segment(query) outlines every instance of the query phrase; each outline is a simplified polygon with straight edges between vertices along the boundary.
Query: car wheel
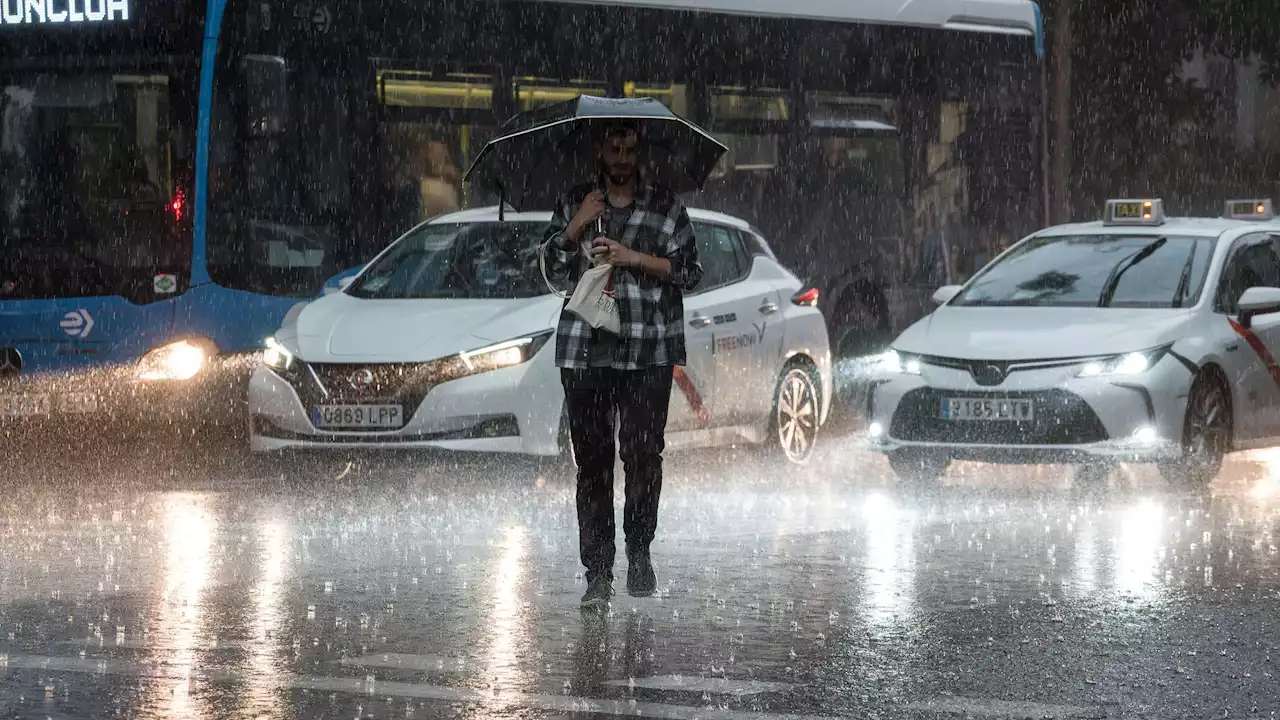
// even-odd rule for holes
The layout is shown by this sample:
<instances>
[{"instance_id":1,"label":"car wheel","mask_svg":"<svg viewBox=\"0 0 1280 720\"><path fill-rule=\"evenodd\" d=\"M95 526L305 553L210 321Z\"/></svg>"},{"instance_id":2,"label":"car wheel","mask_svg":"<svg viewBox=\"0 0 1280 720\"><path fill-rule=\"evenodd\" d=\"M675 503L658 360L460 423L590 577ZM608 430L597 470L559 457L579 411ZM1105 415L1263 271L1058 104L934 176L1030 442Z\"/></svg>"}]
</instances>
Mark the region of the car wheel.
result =
<instances>
[{"instance_id":1,"label":"car wheel","mask_svg":"<svg viewBox=\"0 0 1280 720\"><path fill-rule=\"evenodd\" d=\"M1202 375L1194 383L1188 398L1182 441L1182 457L1177 460L1160 462L1158 467L1162 477L1171 482L1183 482L1194 487L1202 487L1210 483L1220 471L1225 454L1230 447L1232 432L1232 415L1229 395L1224 383L1216 375Z\"/></svg>"},{"instance_id":2,"label":"car wheel","mask_svg":"<svg viewBox=\"0 0 1280 720\"><path fill-rule=\"evenodd\" d=\"M943 454L918 450L907 449L894 451L888 454L888 459L891 467L900 480L911 483L935 483L948 471L952 459Z\"/></svg>"},{"instance_id":3,"label":"car wheel","mask_svg":"<svg viewBox=\"0 0 1280 720\"><path fill-rule=\"evenodd\" d=\"M811 371L806 368L793 366L783 373L776 388L772 427L777 446L790 462L804 464L811 457L819 430L820 396Z\"/></svg>"}]
</instances>

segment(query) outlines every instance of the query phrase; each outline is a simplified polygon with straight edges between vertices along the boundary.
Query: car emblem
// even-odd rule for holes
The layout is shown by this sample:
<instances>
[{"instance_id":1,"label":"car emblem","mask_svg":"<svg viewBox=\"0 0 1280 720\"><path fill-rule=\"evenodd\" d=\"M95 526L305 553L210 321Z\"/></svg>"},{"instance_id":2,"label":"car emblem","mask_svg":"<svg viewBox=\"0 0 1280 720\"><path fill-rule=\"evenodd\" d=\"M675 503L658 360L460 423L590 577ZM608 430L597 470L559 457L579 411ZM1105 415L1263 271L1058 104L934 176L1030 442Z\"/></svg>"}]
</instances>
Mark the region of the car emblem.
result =
<instances>
[{"instance_id":1,"label":"car emblem","mask_svg":"<svg viewBox=\"0 0 1280 720\"><path fill-rule=\"evenodd\" d=\"M987 386L992 386L999 385L1004 381L1006 370L1000 366L993 364L986 364L984 365L973 365L971 368L971 374L976 382L980 385Z\"/></svg>"},{"instance_id":2,"label":"car emblem","mask_svg":"<svg viewBox=\"0 0 1280 720\"><path fill-rule=\"evenodd\" d=\"M16 348L7 347L5 348L0 348L0 378L16 377L20 374L23 362L21 355Z\"/></svg>"},{"instance_id":3,"label":"car emblem","mask_svg":"<svg viewBox=\"0 0 1280 720\"><path fill-rule=\"evenodd\" d=\"M373 373L368 369L362 369L352 373L349 378L349 384L354 390L361 391L366 390L373 385L374 379Z\"/></svg>"}]
</instances>

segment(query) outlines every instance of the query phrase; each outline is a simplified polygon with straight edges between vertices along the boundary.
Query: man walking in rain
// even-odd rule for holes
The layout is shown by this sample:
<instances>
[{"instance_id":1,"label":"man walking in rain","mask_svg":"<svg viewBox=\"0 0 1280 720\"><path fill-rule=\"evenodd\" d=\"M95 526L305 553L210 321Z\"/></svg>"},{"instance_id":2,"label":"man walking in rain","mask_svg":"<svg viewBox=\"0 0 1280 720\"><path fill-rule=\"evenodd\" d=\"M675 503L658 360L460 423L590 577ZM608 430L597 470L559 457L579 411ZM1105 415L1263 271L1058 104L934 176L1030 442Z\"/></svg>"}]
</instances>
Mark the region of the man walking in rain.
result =
<instances>
[{"instance_id":1,"label":"man walking in rain","mask_svg":"<svg viewBox=\"0 0 1280 720\"><path fill-rule=\"evenodd\" d=\"M576 187L558 199L544 247L548 276L554 280L575 280L590 266L589 257L613 265L613 286L622 331L617 335L594 329L575 313L562 311L557 330L556 361L561 370L572 444L578 465L577 500L581 562L585 565L588 588L582 599L583 607L605 606L613 594L613 568L616 552L613 494L615 454L615 420L625 474L624 534L626 543L628 594L639 597L653 595L657 582L649 551L657 526L665 430L675 367L686 363L682 293L695 287L703 275L687 211L675 193L645 182L640 174L644 148L639 126L624 120L603 121L592 130L601 179L595 184Z\"/></svg>"}]
</instances>

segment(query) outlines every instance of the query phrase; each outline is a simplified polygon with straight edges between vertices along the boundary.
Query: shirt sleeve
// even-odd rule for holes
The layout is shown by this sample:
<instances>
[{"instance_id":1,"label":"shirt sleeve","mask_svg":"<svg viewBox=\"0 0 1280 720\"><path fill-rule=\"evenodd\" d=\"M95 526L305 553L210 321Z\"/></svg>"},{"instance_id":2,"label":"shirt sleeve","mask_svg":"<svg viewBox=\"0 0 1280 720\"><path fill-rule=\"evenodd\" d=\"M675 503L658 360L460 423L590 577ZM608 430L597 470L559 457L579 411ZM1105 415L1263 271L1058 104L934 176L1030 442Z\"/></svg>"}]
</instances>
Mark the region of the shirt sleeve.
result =
<instances>
[{"instance_id":1,"label":"shirt sleeve","mask_svg":"<svg viewBox=\"0 0 1280 720\"><path fill-rule=\"evenodd\" d=\"M694 231L686 209L678 200L674 203L666 225L668 229L665 258L671 263L671 273L667 280L671 284L686 291L696 288L705 273L699 259Z\"/></svg>"}]
</instances>

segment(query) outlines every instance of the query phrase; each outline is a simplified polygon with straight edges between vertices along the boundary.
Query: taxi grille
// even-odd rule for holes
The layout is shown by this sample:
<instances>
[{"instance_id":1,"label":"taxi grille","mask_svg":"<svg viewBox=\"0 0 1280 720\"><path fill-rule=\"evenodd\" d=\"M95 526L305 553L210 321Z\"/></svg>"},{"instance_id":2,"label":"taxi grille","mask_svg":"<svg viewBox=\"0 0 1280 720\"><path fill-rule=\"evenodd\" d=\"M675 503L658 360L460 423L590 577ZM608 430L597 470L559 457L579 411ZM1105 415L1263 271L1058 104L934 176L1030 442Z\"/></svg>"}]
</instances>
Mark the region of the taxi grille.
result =
<instances>
[{"instance_id":1,"label":"taxi grille","mask_svg":"<svg viewBox=\"0 0 1280 720\"><path fill-rule=\"evenodd\" d=\"M1074 445L1105 441L1109 437L1100 420L1086 402L1075 394L1062 390L993 393L949 391L921 388L907 393L898 405L891 423L891 437L905 441L968 444L1034 445ZM941 418L943 399L956 397L997 400L1030 400L1033 404L1033 421L949 420Z\"/></svg>"},{"instance_id":2,"label":"taxi grille","mask_svg":"<svg viewBox=\"0 0 1280 720\"><path fill-rule=\"evenodd\" d=\"M432 388L455 377L452 359L422 363L366 364L309 363L297 360L287 373L278 373L295 389L303 406L309 411L317 405L352 404L398 404L403 407L402 422L407 423Z\"/></svg>"}]
</instances>

